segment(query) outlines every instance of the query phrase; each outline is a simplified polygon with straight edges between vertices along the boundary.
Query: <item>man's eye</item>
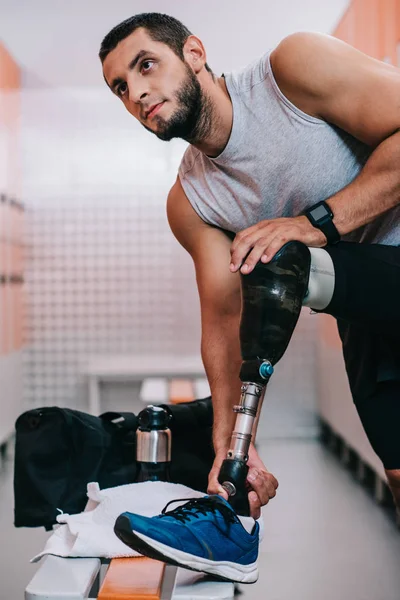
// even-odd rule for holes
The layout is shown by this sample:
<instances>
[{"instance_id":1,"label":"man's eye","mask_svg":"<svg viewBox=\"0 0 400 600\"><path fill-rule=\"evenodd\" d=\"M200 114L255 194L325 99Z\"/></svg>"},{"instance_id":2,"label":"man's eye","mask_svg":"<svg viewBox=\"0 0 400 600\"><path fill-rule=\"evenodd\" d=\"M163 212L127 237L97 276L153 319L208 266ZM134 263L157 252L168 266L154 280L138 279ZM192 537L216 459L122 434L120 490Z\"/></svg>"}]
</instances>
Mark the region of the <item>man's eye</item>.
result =
<instances>
[{"instance_id":1,"label":"man's eye","mask_svg":"<svg viewBox=\"0 0 400 600\"><path fill-rule=\"evenodd\" d=\"M127 84L125 83L123 83L119 85L117 89L117 95L121 97L127 90Z\"/></svg>"},{"instance_id":2,"label":"man's eye","mask_svg":"<svg viewBox=\"0 0 400 600\"><path fill-rule=\"evenodd\" d=\"M148 72L151 68L154 63L154 61L150 60L146 60L141 63L141 72Z\"/></svg>"}]
</instances>

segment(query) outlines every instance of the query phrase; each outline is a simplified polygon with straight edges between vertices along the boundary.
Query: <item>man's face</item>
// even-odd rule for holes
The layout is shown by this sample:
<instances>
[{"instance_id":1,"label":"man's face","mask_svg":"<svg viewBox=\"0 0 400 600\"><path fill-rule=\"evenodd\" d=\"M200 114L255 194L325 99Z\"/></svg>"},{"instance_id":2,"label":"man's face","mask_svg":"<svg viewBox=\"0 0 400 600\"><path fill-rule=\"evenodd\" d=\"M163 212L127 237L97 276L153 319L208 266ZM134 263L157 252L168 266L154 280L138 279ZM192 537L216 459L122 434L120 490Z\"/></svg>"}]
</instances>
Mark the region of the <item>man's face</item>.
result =
<instances>
[{"instance_id":1,"label":"man's face","mask_svg":"<svg viewBox=\"0 0 400 600\"><path fill-rule=\"evenodd\" d=\"M122 101L129 112L147 129L163 140L169 140L175 137L190 139L200 115L202 103L202 90L197 78L187 63L182 61L167 45L152 40L144 29L140 28L119 43L115 49L108 54L103 65L103 74L110 88Z\"/></svg>"}]
</instances>

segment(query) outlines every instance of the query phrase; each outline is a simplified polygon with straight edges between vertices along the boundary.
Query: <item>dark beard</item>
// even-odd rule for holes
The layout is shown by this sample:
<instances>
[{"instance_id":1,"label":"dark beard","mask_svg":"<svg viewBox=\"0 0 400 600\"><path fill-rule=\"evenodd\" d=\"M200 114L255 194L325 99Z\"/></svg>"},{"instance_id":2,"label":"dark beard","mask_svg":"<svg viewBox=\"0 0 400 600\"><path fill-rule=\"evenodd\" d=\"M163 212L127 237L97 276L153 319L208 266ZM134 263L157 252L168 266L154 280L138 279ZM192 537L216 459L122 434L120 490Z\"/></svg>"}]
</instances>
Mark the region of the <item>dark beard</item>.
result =
<instances>
[{"instance_id":1,"label":"dark beard","mask_svg":"<svg viewBox=\"0 0 400 600\"><path fill-rule=\"evenodd\" d=\"M186 69L187 77L176 92L176 96L178 103L178 108L168 121L156 115L153 119L157 122L158 128L156 132L145 126L145 128L153 133L160 139L164 141L169 141L174 138L180 138L192 143L200 141L209 134L211 127L212 106L208 97L204 94L196 77L188 65L186 65Z\"/></svg>"}]
</instances>

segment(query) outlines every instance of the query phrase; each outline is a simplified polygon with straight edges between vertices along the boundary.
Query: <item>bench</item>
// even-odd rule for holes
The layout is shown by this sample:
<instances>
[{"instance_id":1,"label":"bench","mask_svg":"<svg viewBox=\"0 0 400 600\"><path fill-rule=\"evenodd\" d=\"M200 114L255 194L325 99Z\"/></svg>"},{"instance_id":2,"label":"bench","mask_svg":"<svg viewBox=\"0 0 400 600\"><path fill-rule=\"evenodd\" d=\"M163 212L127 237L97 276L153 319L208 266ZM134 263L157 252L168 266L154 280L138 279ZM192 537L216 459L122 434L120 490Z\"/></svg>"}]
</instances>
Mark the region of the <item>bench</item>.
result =
<instances>
[{"instance_id":1,"label":"bench","mask_svg":"<svg viewBox=\"0 0 400 600\"><path fill-rule=\"evenodd\" d=\"M143 380L139 395L141 401L146 405L155 403L160 404L174 401L170 399L178 394L177 398L182 398L182 389L188 384L184 384L184 387L177 383L178 380L170 381L164 377L150 377ZM204 398L210 396L210 390L208 382L206 378L196 378L190 381L194 391L187 392L190 396L194 395L194 398ZM173 389L171 389L171 385L174 385Z\"/></svg>"},{"instance_id":2,"label":"bench","mask_svg":"<svg viewBox=\"0 0 400 600\"><path fill-rule=\"evenodd\" d=\"M98 585L101 562L99 558L64 558L56 556L47 556L42 562L39 568L25 590L25 600L84 600L97 597L90 594L95 592L95 590Z\"/></svg>"},{"instance_id":3,"label":"bench","mask_svg":"<svg viewBox=\"0 0 400 600\"><path fill-rule=\"evenodd\" d=\"M86 600L90 599L111 600L232 600L234 593L233 583L215 581L205 578L197 579L199 574L192 572L143 557L114 559L111 562L94 558L63 558L56 556L48 556L43 561L40 567L25 590L25 600Z\"/></svg>"},{"instance_id":4,"label":"bench","mask_svg":"<svg viewBox=\"0 0 400 600\"><path fill-rule=\"evenodd\" d=\"M174 378L183 377L197 378L205 376L203 364L200 355L189 356L153 355L114 355L110 356L99 356L89 360L83 367L83 375L87 378L89 389L89 413L98 416L101 412L100 384L104 382L133 381L142 381L147 378L152 377Z\"/></svg>"},{"instance_id":5,"label":"bench","mask_svg":"<svg viewBox=\"0 0 400 600\"><path fill-rule=\"evenodd\" d=\"M215 581L200 576L196 573L144 557L106 559L92 558L63 558L55 556L47 556L26 589L25 600L86 600L90 598L102 600L231 600L234 595L234 586L231 582ZM171 380L157 378L143 383L144 391L153 395L167 390L169 403L176 403L192 400L195 396L195 382L187 379ZM208 384L203 380L197 382L197 390L206 391ZM164 398L153 398L154 402L163 402Z\"/></svg>"}]
</instances>

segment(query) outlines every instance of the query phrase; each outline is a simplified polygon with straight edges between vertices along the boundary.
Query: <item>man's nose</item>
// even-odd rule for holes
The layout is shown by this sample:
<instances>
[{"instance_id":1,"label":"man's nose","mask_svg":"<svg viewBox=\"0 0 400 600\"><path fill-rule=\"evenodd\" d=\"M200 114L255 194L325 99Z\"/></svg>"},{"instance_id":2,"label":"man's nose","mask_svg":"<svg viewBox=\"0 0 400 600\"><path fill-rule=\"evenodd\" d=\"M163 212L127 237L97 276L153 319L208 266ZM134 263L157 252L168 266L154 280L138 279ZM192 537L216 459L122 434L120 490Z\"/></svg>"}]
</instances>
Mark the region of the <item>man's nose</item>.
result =
<instances>
[{"instance_id":1,"label":"man's nose","mask_svg":"<svg viewBox=\"0 0 400 600\"><path fill-rule=\"evenodd\" d=\"M139 104L145 100L149 94L147 87L148 86L134 84L136 85L130 85L130 90L129 97L132 103Z\"/></svg>"}]
</instances>

